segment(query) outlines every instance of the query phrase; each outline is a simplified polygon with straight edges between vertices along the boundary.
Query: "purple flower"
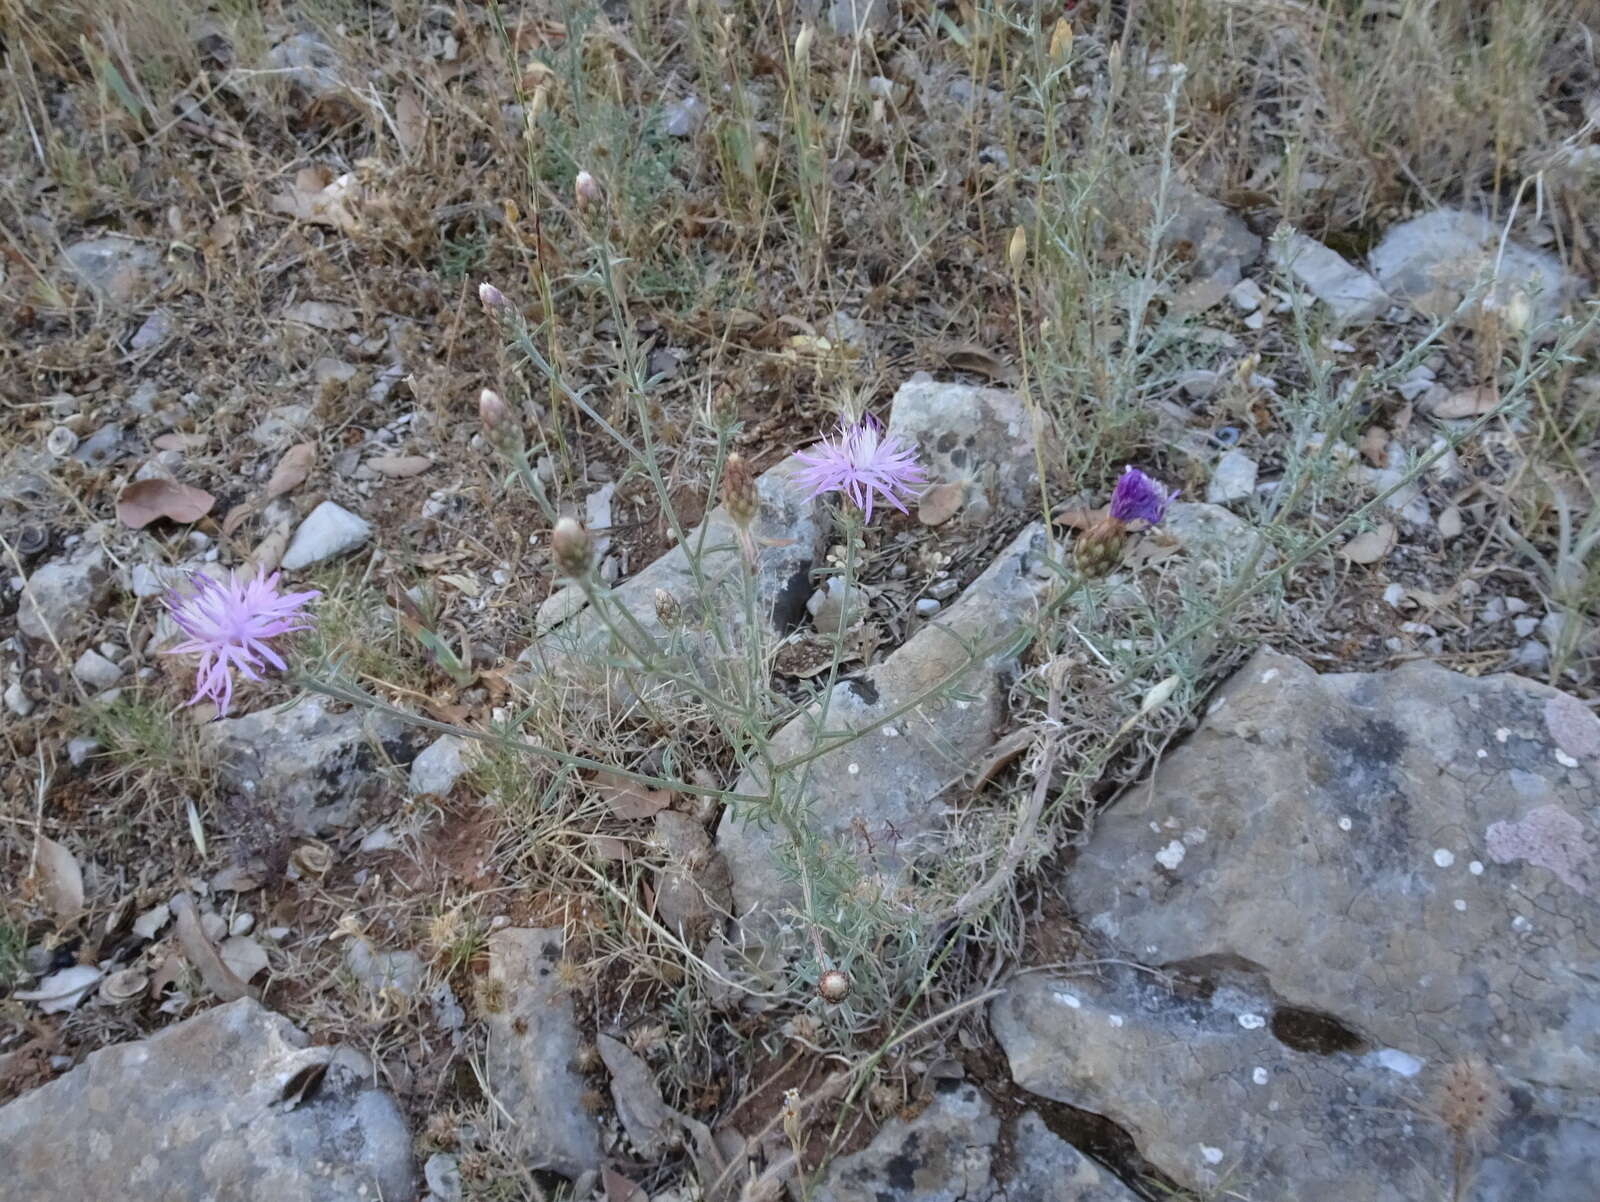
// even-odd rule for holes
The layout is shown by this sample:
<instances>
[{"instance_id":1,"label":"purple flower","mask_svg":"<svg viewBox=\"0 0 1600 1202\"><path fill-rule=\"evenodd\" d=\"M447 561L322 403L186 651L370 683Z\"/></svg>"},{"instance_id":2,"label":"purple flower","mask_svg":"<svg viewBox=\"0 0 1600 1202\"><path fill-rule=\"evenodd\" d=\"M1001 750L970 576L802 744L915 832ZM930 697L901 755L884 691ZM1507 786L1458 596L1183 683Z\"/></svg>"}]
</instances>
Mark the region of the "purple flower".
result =
<instances>
[{"instance_id":1,"label":"purple flower","mask_svg":"<svg viewBox=\"0 0 1600 1202\"><path fill-rule=\"evenodd\" d=\"M277 591L278 573L267 576L259 571L254 577L242 580L235 572L225 584L199 572L189 574L190 592L169 591L164 599L176 623L190 638L167 651L171 654L198 652L201 656L197 671L197 693L185 704L192 705L207 696L217 704L219 718L228 712L233 690L232 672L236 669L248 680L260 680L259 669L269 665L281 671L287 666L266 641L282 634L309 628L313 622L302 608L321 594L314 590L286 595Z\"/></svg>"},{"instance_id":2,"label":"purple flower","mask_svg":"<svg viewBox=\"0 0 1600 1202\"><path fill-rule=\"evenodd\" d=\"M1115 486L1109 508L1110 516L1120 522L1142 520L1153 526L1161 521L1168 505L1177 494L1170 493L1158 482L1132 466L1127 466Z\"/></svg>"},{"instance_id":3,"label":"purple flower","mask_svg":"<svg viewBox=\"0 0 1600 1202\"><path fill-rule=\"evenodd\" d=\"M871 519L875 495L902 512L907 512L905 502L927 478L915 459L915 451L896 436L885 436L877 422L868 416L854 425L842 424L837 436L826 438L812 450L796 455L805 466L796 477L814 496L833 491L841 492L861 509L867 522Z\"/></svg>"}]
</instances>

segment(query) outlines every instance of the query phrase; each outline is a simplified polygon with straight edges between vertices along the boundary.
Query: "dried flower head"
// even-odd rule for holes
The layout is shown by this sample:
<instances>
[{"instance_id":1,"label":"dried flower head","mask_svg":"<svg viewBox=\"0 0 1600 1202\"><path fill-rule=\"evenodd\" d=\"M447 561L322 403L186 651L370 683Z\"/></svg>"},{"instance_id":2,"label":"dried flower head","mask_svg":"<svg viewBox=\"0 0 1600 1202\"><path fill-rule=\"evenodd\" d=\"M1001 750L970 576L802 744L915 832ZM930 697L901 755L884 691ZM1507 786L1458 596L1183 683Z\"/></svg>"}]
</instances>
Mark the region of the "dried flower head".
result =
<instances>
[{"instance_id":1,"label":"dried flower head","mask_svg":"<svg viewBox=\"0 0 1600 1202\"><path fill-rule=\"evenodd\" d=\"M837 436L826 438L811 450L797 454L804 466L797 477L812 497L835 491L842 493L861 509L867 522L871 520L875 496L903 513L908 511L905 503L926 480L926 475L916 461L915 451L894 435L885 435L876 421L868 417L853 425L842 424Z\"/></svg>"},{"instance_id":2,"label":"dried flower head","mask_svg":"<svg viewBox=\"0 0 1600 1202\"><path fill-rule=\"evenodd\" d=\"M672 594L666 590L658 588L654 591L653 598L655 612L659 622L666 627L673 627L680 621L682 613L680 604Z\"/></svg>"},{"instance_id":3,"label":"dried flower head","mask_svg":"<svg viewBox=\"0 0 1600 1202\"><path fill-rule=\"evenodd\" d=\"M586 170L580 170L576 175L574 181L574 195L577 208L581 213L599 203L603 197L600 186L591 173Z\"/></svg>"},{"instance_id":4,"label":"dried flower head","mask_svg":"<svg viewBox=\"0 0 1600 1202\"><path fill-rule=\"evenodd\" d=\"M851 983L847 974L840 969L832 969L823 973L819 979L817 988L820 997L830 1004L837 1004L845 1000L851 990Z\"/></svg>"},{"instance_id":5,"label":"dried flower head","mask_svg":"<svg viewBox=\"0 0 1600 1202\"><path fill-rule=\"evenodd\" d=\"M721 484L721 499L730 516L740 525L749 525L760 514L760 499L752 469L743 456L735 452L728 455Z\"/></svg>"},{"instance_id":6,"label":"dried flower head","mask_svg":"<svg viewBox=\"0 0 1600 1202\"><path fill-rule=\"evenodd\" d=\"M479 414L486 438L497 452L508 457L519 455L526 449L525 434L522 424L497 392L485 388L480 394Z\"/></svg>"},{"instance_id":7,"label":"dried flower head","mask_svg":"<svg viewBox=\"0 0 1600 1202\"><path fill-rule=\"evenodd\" d=\"M1445 1067L1435 1087L1432 1100L1435 1116L1459 1139L1470 1146L1481 1146L1510 1110L1503 1084L1494 1069L1482 1057L1468 1056L1457 1060Z\"/></svg>"},{"instance_id":8,"label":"dried flower head","mask_svg":"<svg viewBox=\"0 0 1600 1202\"><path fill-rule=\"evenodd\" d=\"M505 310L509 307L509 303L503 293L491 283L481 282L478 287L478 296L481 304L488 312L496 314Z\"/></svg>"},{"instance_id":9,"label":"dried flower head","mask_svg":"<svg viewBox=\"0 0 1600 1202\"><path fill-rule=\"evenodd\" d=\"M281 635L310 628L314 623L304 607L321 595L316 589L285 595L277 590L278 572L268 576L258 570L254 577L241 579L236 572L223 584L200 572L189 575L189 592L169 591L164 600L176 623L190 637L169 650L168 654L200 653L196 692L186 704L192 705L207 696L216 703L219 718L227 713L231 704L234 670L253 682L262 679L259 672L268 665L282 672L287 666L268 641Z\"/></svg>"},{"instance_id":10,"label":"dried flower head","mask_svg":"<svg viewBox=\"0 0 1600 1202\"><path fill-rule=\"evenodd\" d=\"M593 553L590 537L581 524L571 517L563 517L557 521L551 537L551 545L555 566L562 575L572 579L584 578L592 564Z\"/></svg>"}]
</instances>

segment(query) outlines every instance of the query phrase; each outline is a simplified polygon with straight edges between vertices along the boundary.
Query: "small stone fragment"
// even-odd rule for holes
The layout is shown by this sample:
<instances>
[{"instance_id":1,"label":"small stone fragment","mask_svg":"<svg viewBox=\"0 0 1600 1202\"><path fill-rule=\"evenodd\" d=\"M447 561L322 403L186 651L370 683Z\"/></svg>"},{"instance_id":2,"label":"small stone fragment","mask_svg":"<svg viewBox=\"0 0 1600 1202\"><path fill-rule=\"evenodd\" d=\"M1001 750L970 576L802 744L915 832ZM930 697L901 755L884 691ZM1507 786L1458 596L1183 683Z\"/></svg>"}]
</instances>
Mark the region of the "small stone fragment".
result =
<instances>
[{"instance_id":1,"label":"small stone fragment","mask_svg":"<svg viewBox=\"0 0 1600 1202\"><path fill-rule=\"evenodd\" d=\"M471 767L468 761L469 741L457 735L443 735L417 755L411 766L409 782L411 794L419 796L430 795L442 797L450 793L456 783Z\"/></svg>"},{"instance_id":2,"label":"small stone fragment","mask_svg":"<svg viewBox=\"0 0 1600 1202\"><path fill-rule=\"evenodd\" d=\"M1225 453L1218 461L1207 487L1207 502L1213 504L1225 504L1245 499L1254 494L1258 469L1256 462L1242 451L1236 448Z\"/></svg>"},{"instance_id":3,"label":"small stone fragment","mask_svg":"<svg viewBox=\"0 0 1600 1202\"><path fill-rule=\"evenodd\" d=\"M288 571L297 571L330 558L355 550L371 538L372 528L366 520L331 501L324 501L314 509L295 532L283 557L281 566Z\"/></svg>"},{"instance_id":4,"label":"small stone fragment","mask_svg":"<svg viewBox=\"0 0 1600 1202\"><path fill-rule=\"evenodd\" d=\"M90 649L85 651L73 665L73 674L80 681L94 689L104 689L112 686L122 677L122 671L120 667L95 650Z\"/></svg>"},{"instance_id":5,"label":"small stone fragment","mask_svg":"<svg viewBox=\"0 0 1600 1202\"><path fill-rule=\"evenodd\" d=\"M1280 241L1276 236L1271 244L1274 262L1328 308L1338 324L1358 324L1372 321L1386 311L1393 303L1375 279L1326 246L1291 229Z\"/></svg>"}]
</instances>

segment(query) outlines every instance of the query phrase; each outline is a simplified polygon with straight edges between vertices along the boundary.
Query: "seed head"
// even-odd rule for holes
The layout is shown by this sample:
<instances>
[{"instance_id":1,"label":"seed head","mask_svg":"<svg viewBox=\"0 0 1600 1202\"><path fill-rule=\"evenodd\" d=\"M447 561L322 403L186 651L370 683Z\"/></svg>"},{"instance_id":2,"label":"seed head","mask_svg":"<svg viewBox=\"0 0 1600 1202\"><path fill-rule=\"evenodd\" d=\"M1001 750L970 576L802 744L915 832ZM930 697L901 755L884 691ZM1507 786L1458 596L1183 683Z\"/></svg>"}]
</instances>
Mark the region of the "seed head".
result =
<instances>
[{"instance_id":1,"label":"seed head","mask_svg":"<svg viewBox=\"0 0 1600 1202\"><path fill-rule=\"evenodd\" d=\"M832 969L823 973L818 981L818 994L827 1003L836 1005L844 1001L851 991L851 983L847 974L840 969Z\"/></svg>"},{"instance_id":2,"label":"seed head","mask_svg":"<svg viewBox=\"0 0 1600 1202\"><path fill-rule=\"evenodd\" d=\"M551 537L552 554L556 568L563 576L573 579L584 578L592 565L593 552L589 533L572 517L564 517L558 520Z\"/></svg>"},{"instance_id":3,"label":"seed head","mask_svg":"<svg viewBox=\"0 0 1600 1202\"><path fill-rule=\"evenodd\" d=\"M1025 264L1027 251L1027 238L1024 226L1018 225L1014 230L1011 236L1008 247L1008 259L1011 269L1015 273L1020 272Z\"/></svg>"},{"instance_id":4,"label":"seed head","mask_svg":"<svg viewBox=\"0 0 1600 1202\"><path fill-rule=\"evenodd\" d=\"M479 413L486 437L495 450L504 456L513 457L525 450L525 434L521 423L497 393L489 389L483 389L480 395Z\"/></svg>"},{"instance_id":5,"label":"seed head","mask_svg":"<svg viewBox=\"0 0 1600 1202\"><path fill-rule=\"evenodd\" d=\"M593 206L598 205L602 198L602 192L599 185L590 172L581 169L576 175L574 181L575 202L579 212L583 212Z\"/></svg>"},{"instance_id":6,"label":"seed head","mask_svg":"<svg viewBox=\"0 0 1600 1202\"><path fill-rule=\"evenodd\" d=\"M760 499L754 475L748 462L739 453L730 453L727 458L721 483L721 500L730 517L742 528L747 528L760 514Z\"/></svg>"},{"instance_id":7,"label":"seed head","mask_svg":"<svg viewBox=\"0 0 1600 1202\"><path fill-rule=\"evenodd\" d=\"M681 618L681 606L671 593L664 589L657 588L654 593L653 598L655 612L660 623L665 627L675 627Z\"/></svg>"},{"instance_id":8,"label":"seed head","mask_svg":"<svg viewBox=\"0 0 1600 1202\"><path fill-rule=\"evenodd\" d=\"M1459 1139L1472 1146L1481 1146L1510 1109L1503 1084L1493 1068L1481 1057L1467 1056L1452 1063L1445 1068L1434 1090L1433 1109L1439 1120Z\"/></svg>"}]
</instances>

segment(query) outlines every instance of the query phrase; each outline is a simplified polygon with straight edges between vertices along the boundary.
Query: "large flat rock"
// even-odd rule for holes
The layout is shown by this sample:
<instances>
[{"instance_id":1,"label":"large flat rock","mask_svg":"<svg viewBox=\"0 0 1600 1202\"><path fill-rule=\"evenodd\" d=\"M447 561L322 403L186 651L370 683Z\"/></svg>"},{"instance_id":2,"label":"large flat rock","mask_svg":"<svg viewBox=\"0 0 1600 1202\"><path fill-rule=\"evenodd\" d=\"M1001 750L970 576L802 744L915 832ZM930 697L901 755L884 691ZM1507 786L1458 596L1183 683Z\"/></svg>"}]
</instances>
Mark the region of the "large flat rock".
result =
<instances>
[{"instance_id":1,"label":"large flat rock","mask_svg":"<svg viewBox=\"0 0 1600 1202\"><path fill-rule=\"evenodd\" d=\"M107 1200L122 1202L337 1202L409 1202L417 1196L409 1133L394 1099L374 1086L371 1065L351 1049L315 1046L286 1019L244 998L165 1029L150 1038L98 1050L76 1069L0 1108L0 1202Z\"/></svg>"},{"instance_id":2,"label":"large flat rock","mask_svg":"<svg viewBox=\"0 0 1600 1202\"><path fill-rule=\"evenodd\" d=\"M1447 1065L1481 1056L1508 1090L1511 1115L1484 1138L1470 1199L1591 1199L1600 1167L1600 721L1577 699L1521 677L1470 678L1421 661L1389 672L1319 675L1296 659L1262 650L1221 689L1197 732L1099 818L1092 840L1067 875L1064 889L1081 922L1104 939L1111 955L1198 979L1200 984L1161 990L1142 975L1070 986L1071 1003L1030 981L997 1006L996 1021L1020 1082L1060 1100L1112 1115L1127 1126L1146 1156L1184 1185L1206 1190L1225 1180L1251 1197L1354 1202L1418 1198L1415 1173L1400 1173L1397 1146L1427 1173L1446 1172L1448 1143L1439 1124L1421 1117Z\"/></svg>"},{"instance_id":3,"label":"large flat rock","mask_svg":"<svg viewBox=\"0 0 1600 1202\"><path fill-rule=\"evenodd\" d=\"M991 645L1029 624L1054 577L1044 565L1044 529L1037 523L1024 530L954 603L876 667L834 687L824 715L820 701L789 722L770 742L770 760L781 765L858 730L866 732L783 773L776 782L759 770L745 772L734 790L759 795L774 790L799 812L815 837L857 855L863 872L876 877L883 892L892 890L909 862L930 850L943 823L945 794L992 745L1000 725L1012 656L995 653L962 670L975 648ZM780 827L746 821L749 815L730 809L722 821L716 840L730 871L736 912L776 917L803 898L796 874L786 869L787 840ZM885 723L884 717L919 699L953 676L955 684Z\"/></svg>"}]
</instances>

